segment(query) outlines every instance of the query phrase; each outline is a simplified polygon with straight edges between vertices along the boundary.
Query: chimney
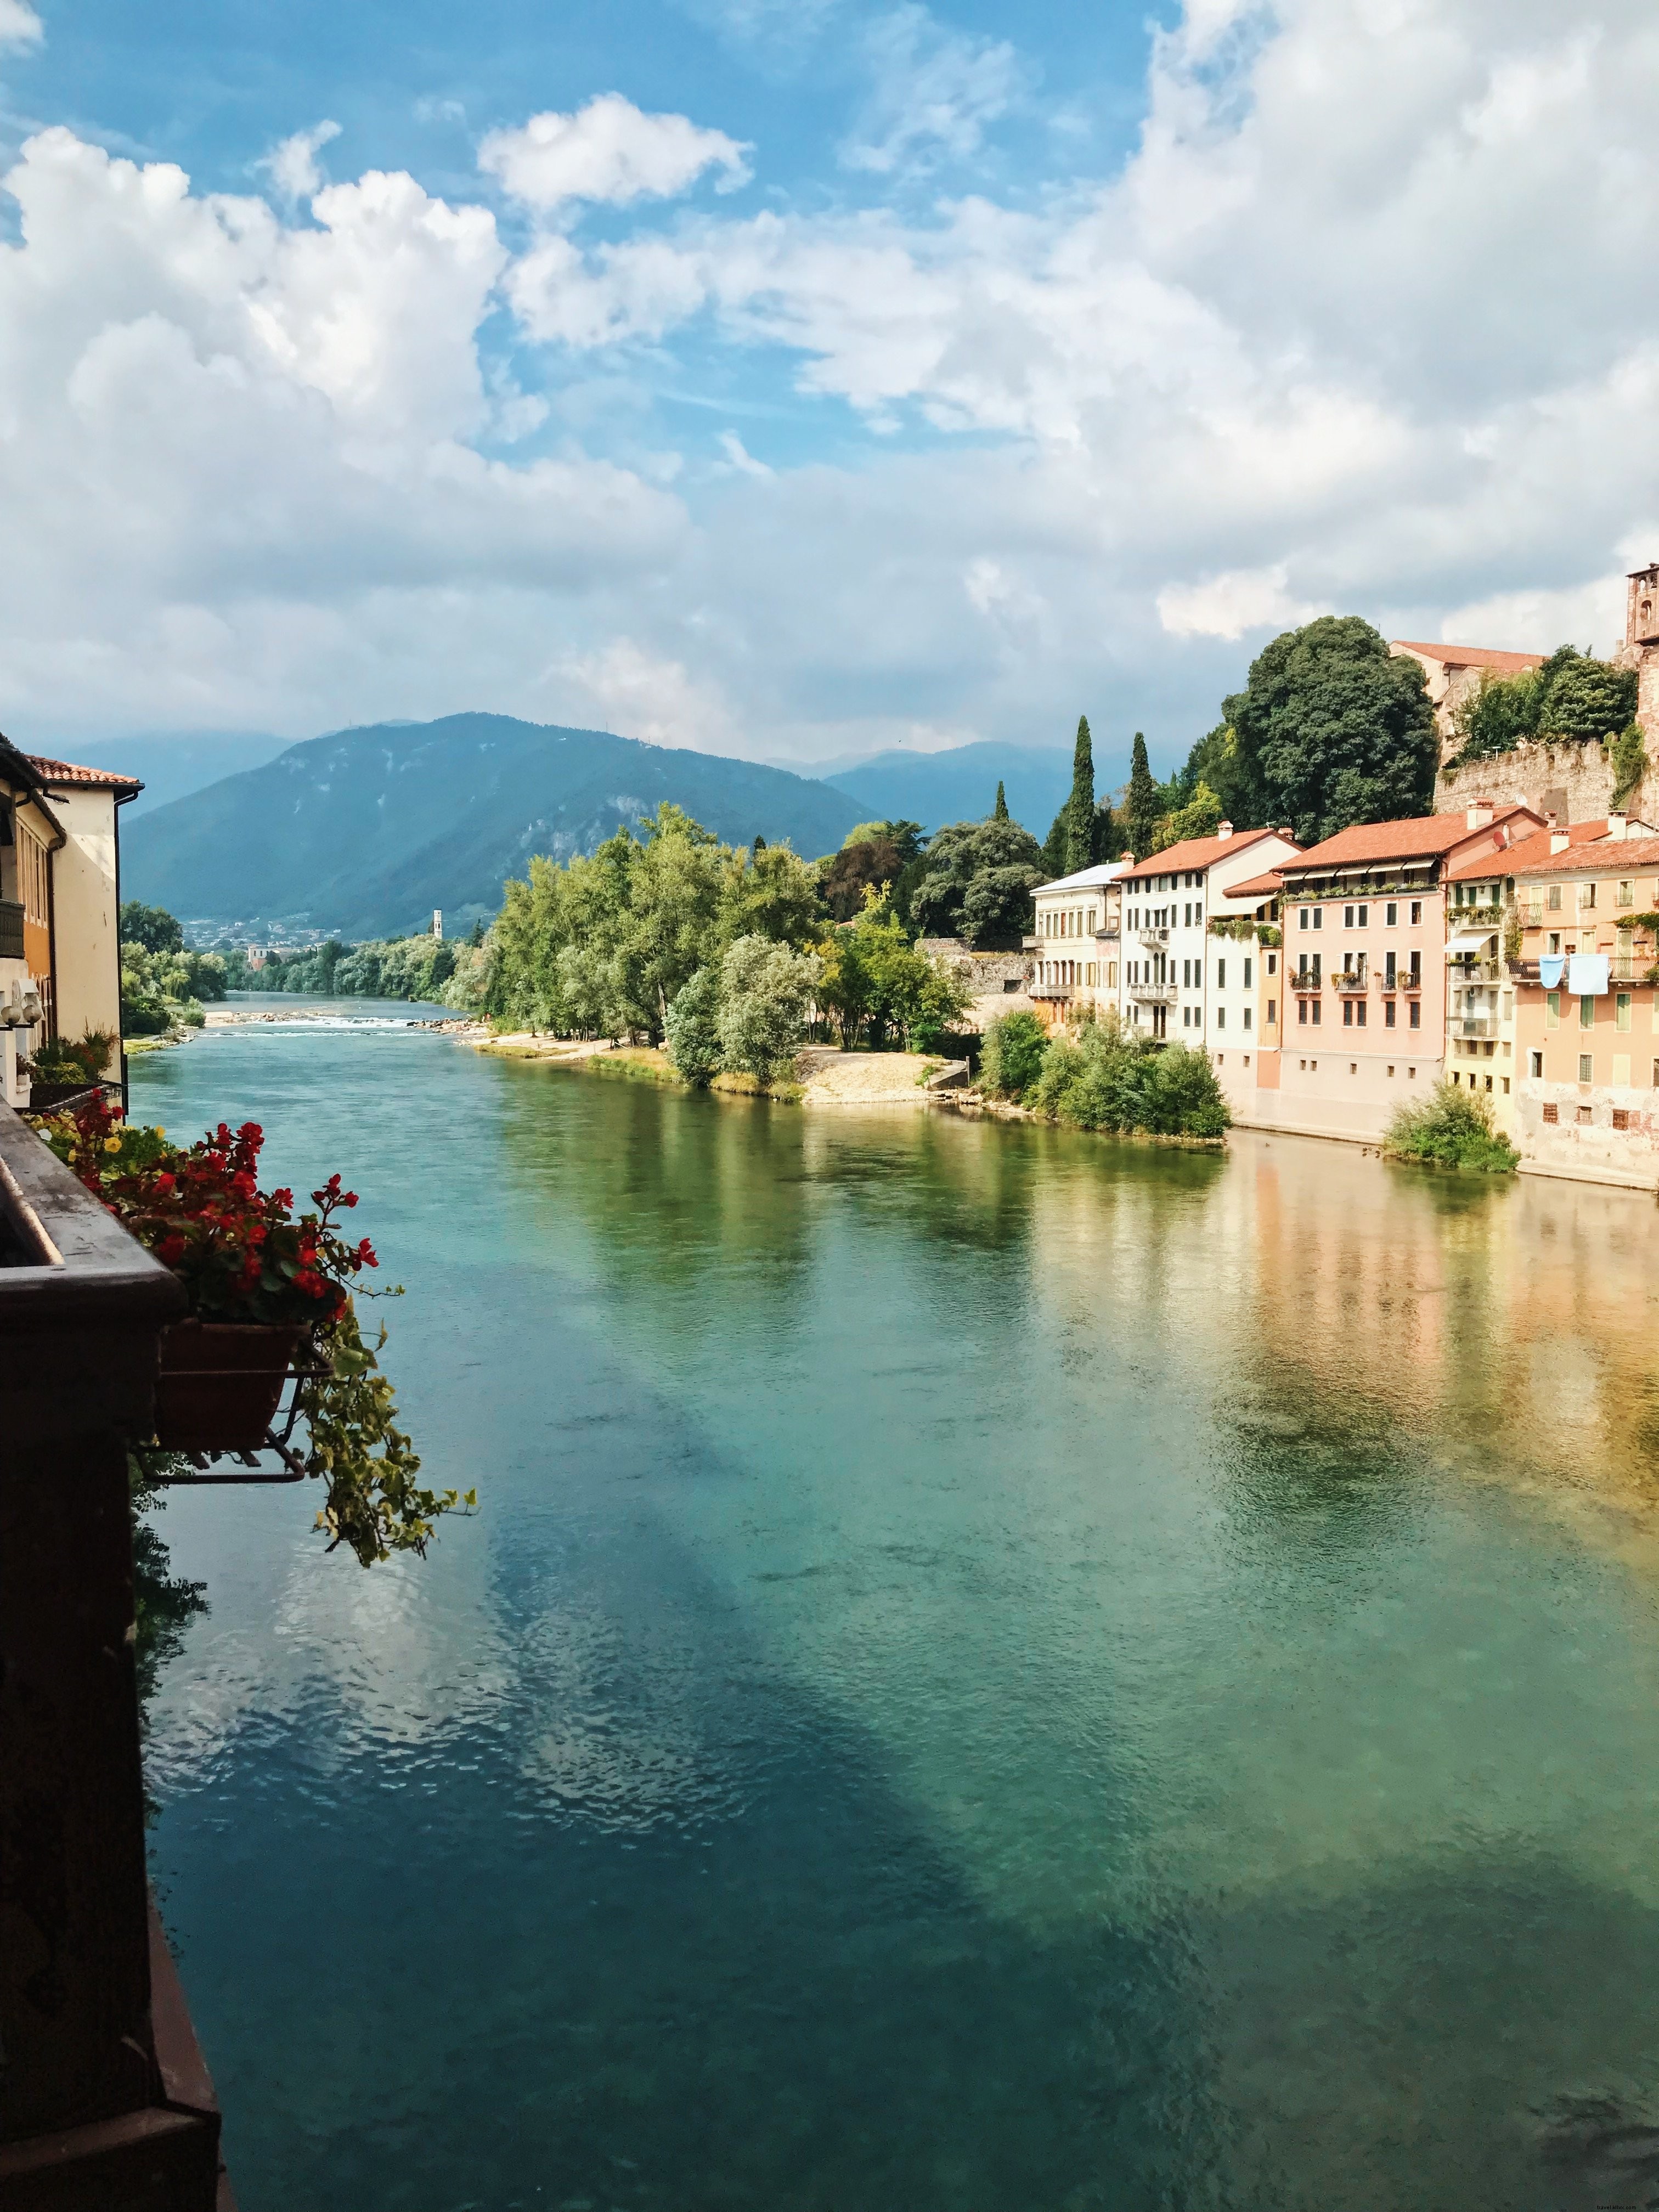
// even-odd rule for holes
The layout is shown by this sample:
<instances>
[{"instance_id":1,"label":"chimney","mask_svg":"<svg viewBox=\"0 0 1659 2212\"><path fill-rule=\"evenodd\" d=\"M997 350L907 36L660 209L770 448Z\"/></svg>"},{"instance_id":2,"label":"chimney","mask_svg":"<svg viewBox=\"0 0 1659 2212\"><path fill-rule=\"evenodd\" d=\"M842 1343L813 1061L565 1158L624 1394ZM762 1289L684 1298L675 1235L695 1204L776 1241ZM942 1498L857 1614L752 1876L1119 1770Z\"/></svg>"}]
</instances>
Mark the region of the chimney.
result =
<instances>
[{"instance_id":1,"label":"chimney","mask_svg":"<svg viewBox=\"0 0 1659 2212\"><path fill-rule=\"evenodd\" d=\"M1607 837L1610 842L1625 842L1628 836L1628 816L1624 811L1610 810L1607 818Z\"/></svg>"},{"instance_id":2,"label":"chimney","mask_svg":"<svg viewBox=\"0 0 1659 2212\"><path fill-rule=\"evenodd\" d=\"M1230 820L1224 820L1218 823L1217 835L1222 840L1230 839L1234 833L1234 825Z\"/></svg>"},{"instance_id":3,"label":"chimney","mask_svg":"<svg viewBox=\"0 0 1659 2212\"><path fill-rule=\"evenodd\" d=\"M1559 831L1553 829L1550 836L1550 851L1553 855L1567 849L1571 842L1570 836L1565 831Z\"/></svg>"},{"instance_id":4,"label":"chimney","mask_svg":"<svg viewBox=\"0 0 1659 2212\"><path fill-rule=\"evenodd\" d=\"M1488 798L1476 798L1465 811L1468 829L1475 830L1488 827L1493 819L1494 809L1492 803Z\"/></svg>"},{"instance_id":5,"label":"chimney","mask_svg":"<svg viewBox=\"0 0 1659 2212\"><path fill-rule=\"evenodd\" d=\"M1121 856L1121 866L1131 869L1135 864L1135 857L1132 851L1125 850Z\"/></svg>"}]
</instances>

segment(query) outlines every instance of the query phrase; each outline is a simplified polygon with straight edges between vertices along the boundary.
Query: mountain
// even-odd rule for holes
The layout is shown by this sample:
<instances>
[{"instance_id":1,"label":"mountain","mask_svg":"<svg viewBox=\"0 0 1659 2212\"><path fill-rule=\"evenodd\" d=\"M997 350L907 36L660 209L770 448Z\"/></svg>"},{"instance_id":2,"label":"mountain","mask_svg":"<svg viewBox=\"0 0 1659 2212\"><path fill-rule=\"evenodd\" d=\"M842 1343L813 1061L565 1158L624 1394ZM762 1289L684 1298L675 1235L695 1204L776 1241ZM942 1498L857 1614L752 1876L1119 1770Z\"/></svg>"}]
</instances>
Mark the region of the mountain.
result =
<instances>
[{"instance_id":1,"label":"mountain","mask_svg":"<svg viewBox=\"0 0 1659 2212\"><path fill-rule=\"evenodd\" d=\"M930 754L893 749L849 765L829 764L802 769L854 799L862 818L916 820L930 831L949 822L981 819L993 812L998 781L1004 781L1010 812L1041 840L1071 791L1072 747L1028 747L988 740ZM1127 776L1128 762L1115 764L1097 750L1097 788L1102 794Z\"/></svg>"},{"instance_id":2,"label":"mountain","mask_svg":"<svg viewBox=\"0 0 1659 2212\"><path fill-rule=\"evenodd\" d=\"M241 732L145 732L125 739L68 739L62 747L42 743L36 750L83 764L137 776L146 787L123 811L124 828L139 817L223 778L264 764L283 750L287 741L271 734Z\"/></svg>"},{"instance_id":3,"label":"mountain","mask_svg":"<svg viewBox=\"0 0 1659 2212\"><path fill-rule=\"evenodd\" d=\"M623 823L636 823L671 799L730 844L787 841L806 858L836 849L861 811L843 793L775 768L493 714L462 714L422 724L393 723L350 729L295 745L265 765L222 780L135 820L123 838L124 892L193 921L303 921L354 939L424 928L437 907L455 923L497 911L507 875L522 873L531 855L588 853Z\"/></svg>"}]
</instances>

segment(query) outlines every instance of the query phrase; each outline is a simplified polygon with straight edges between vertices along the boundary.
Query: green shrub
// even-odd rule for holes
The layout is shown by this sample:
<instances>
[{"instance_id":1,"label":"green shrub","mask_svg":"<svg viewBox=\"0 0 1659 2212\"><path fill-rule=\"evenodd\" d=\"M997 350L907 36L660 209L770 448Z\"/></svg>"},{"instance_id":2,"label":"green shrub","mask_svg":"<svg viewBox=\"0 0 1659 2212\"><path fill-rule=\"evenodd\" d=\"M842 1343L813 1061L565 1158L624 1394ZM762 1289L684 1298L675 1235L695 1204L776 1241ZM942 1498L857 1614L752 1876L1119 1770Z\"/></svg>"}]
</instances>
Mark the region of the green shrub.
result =
<instances>
[{"instance_id":1,"label":"green shrub","mask_svg":"<svg viewBox=\"0 0 1659 2212\"><path fill-rule=\"evenodd\" d=\"M1489 1173L1513 1173L1520 1155L1510 1140L1495 1128L1491 1108L1483 1097L1443 1079L1421 1101L1402 1104L1392 1118L1384 1138L1384 1150L1390 1157L1450 1168Z\"/></svg>"},{"instance_id":2,"label":"green shrub","mask_svg":"<svg viewBox=\"0 0 1659 2212\"><path fill-rule=\"evenodd\" d=\"M1049 1035L1037 1016L1024 1010L994 1018L985 1027L982 1041L981 1087L993 1097L1012 1099L1023 1098L1039 1079Z\"/></svg>"},{"instance_id":3,"label":"green shrub","mask_svg":"<svg viewBox=\"0 0 1659 2212\"><path fill-rule=\"evenodd\" d=\"M1102 1020L1086 1017L1048 1044L1033 1101L1039 1111L1069 1126L1118 1133L1218 1139L1230 1124L1229 1109L1206 1054L1180 1044L1161 1046L1124 1031L1114 1009Z\"/></svg>"}]
</instances>

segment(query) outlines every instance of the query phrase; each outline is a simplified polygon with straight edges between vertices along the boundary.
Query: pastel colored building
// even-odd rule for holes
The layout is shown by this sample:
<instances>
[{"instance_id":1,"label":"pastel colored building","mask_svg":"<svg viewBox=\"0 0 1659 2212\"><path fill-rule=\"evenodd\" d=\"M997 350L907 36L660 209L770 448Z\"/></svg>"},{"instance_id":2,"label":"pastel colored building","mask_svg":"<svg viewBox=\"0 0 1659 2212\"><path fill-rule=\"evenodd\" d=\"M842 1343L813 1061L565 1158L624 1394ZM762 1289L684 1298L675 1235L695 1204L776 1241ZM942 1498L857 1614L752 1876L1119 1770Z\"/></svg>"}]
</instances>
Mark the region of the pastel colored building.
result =
<instances>
[{"instance_id":1,"label":"pastel colored building","mask_svg":"<svg viewBox=\"0 0 1659 2212\"><path fill-rule=\"evenodd\" d=\"M1243 1013L1257 989L1255 956L1242 946L1237 953L1209 933L1212 915L1249 916L1254 902L1233 898L1233 887L1275 866L1300 850L1288 831L1267 829L1238 831L1224 821L1213 836L1182 842L1122 872L1118 879L1122 905L1122 952L1118 1001L1124 1023L1145 1036L1202 1047L1243 1037ZM1224 980L1216 980L1218 959Z\"/></svg>"},{"instance_id":2,"label":"pastel colored building","mask_svg":"<svg viewBox=\"0 0 1659 2212\"><path fill-rule=\"evenodd\" d=\"M1030 995L1050 1025L1057 1025L1085 1006L1100 1010L1117 1004L1121 951L1121 896L1118 881L1132 861L1127 854L1121 862L1100 864L1039 886L1034 890L1034 927L1026 946L1035 956Z\"/></svg>"},{"instance_id":3,"label":"pastel colored building","mask_svg":"<svg viewBox=\"0 0 1659 2212\"><path fill-rule=\"evenodd\" d=\"M1421 1094L1442 1076L1446 1048L1448 872L1463 860L1503 854L1516 837L1544 827L1540 816L1521 805L1493 808L1483 802L1463 813L1352 827L1304 852L1277 860L1283 938L1278 1088L1257 1082L1255 1105L1238 1115L1259 1125L1358 1141L1376 1141L1401 1099Z\"/></svg>"},{"instance_id":4,"label":"pastel colored building","mask_svg":"<svg viewBox=\"0 0 1659 2212\"><path fill-rule=\"evenodd\" d=\"M137 779L22 753L0 736L0 1032L5 1103L27 1102L16 1065L46 1037L76 1039L94 1030L120 1036L118 808L143 787ZM108 1066L112 1076L119 1073L118 1044Z\"/></svg>"},{"instance_id":5,"label":"pastel colored building","mask_svg":"<svg viewBox=\"0 0 1659 2212\"><path fill-rule=\"evenodd\" d=\"M1210 1030L1210 1054L1236 1120L1253 1120L1256 1091L1278 1089L1282 1021L1282 878L1276 869L1234 884L1209 921L1216 1002Z\"/></svg>"},{"instance_id":6,"label":"pastel colored building","mask_svg":"<svg viewBox=\"0 0 1659 2212\"><path fill-rule=\"evenodd\" d=\"M1535 1171L1659 1188L1659 993L1654 982L1659 957L1659 836L1615 813L1594 840L1558 831L1531 841L1534 851L1515 872L1520 926L1520 957L1509 964L1516 999L1518 1139L1525 1167Z\"/></svg>"}]
</instances>

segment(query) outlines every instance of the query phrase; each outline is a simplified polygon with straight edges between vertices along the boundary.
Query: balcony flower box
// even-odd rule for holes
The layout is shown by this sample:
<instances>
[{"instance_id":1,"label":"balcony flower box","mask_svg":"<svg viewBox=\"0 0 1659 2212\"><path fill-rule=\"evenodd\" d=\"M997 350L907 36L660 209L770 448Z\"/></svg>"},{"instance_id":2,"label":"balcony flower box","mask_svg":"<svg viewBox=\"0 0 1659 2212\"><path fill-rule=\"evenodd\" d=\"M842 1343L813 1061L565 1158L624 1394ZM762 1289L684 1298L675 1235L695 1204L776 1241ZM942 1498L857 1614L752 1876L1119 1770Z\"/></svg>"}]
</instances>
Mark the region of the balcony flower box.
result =
<instances>
[{"instance_id":1,"label":"balcony flower box","mask_svg":"<svg viewBox=\"0 0 1659 2212\"><path fill-rule=\"evenodd\" d=\"M272 1425L303 1329L301 1324L247 1324L206 1322L192 1318L172 1325L161 1334L155 1408L155 1443L161 1450L233 1452L258 1450Z\"/></svg>"}]
</instances>

